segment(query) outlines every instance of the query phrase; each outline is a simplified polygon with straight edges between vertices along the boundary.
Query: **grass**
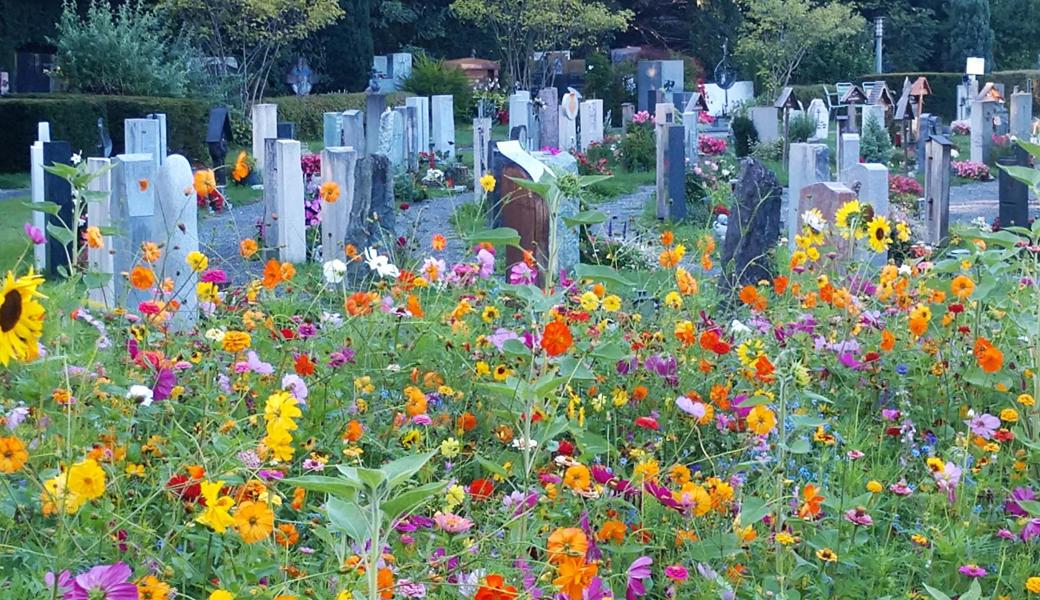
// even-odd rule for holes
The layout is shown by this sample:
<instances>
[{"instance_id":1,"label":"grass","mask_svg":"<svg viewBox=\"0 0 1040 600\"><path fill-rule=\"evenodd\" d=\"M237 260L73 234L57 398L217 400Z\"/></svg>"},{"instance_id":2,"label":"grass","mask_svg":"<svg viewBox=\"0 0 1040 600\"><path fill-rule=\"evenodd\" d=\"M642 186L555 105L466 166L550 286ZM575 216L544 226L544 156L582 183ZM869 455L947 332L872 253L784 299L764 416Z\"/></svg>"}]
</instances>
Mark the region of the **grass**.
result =
<instances>
[{"instance_id":1,"label":"grass","mask_svg":"<svg viewBox=\"0 0 1040 600\"><path fill-rule=\"evenodd\" d=\"M0 189L22 189L30 187L30 174L27 172L21 172L19 173L0 173Z\"/></svg>"},{"instance_id":2,"label":"grass","mask_svg":"<svg viewBox=\"0 0 1040 600\"><path fill-rule=\"evenodd\" d=\"M23 225L32 219L32 210L22 205L22 202L29 202L29 196L0 201L0 206L5 214L5 218L0 221L0 270L4 271L15 268L16 262L28 246L28 240L23 229ZM23 261L23 267L27 264Z\"/></svg>"},{"instance_id":3,"label":"grass","mask_svg":"<svg viewBox=\"0 0 1040 600\"><path fill-rule=\"evenodd\" d=\"M615 169L612 177L591 187L590 191L599 196L598 201L605 201L616 197L633 193L641 186L656 184L656 175L654 171L632 172L627 172L619 169Z\"/></svg>"}]
</instances>

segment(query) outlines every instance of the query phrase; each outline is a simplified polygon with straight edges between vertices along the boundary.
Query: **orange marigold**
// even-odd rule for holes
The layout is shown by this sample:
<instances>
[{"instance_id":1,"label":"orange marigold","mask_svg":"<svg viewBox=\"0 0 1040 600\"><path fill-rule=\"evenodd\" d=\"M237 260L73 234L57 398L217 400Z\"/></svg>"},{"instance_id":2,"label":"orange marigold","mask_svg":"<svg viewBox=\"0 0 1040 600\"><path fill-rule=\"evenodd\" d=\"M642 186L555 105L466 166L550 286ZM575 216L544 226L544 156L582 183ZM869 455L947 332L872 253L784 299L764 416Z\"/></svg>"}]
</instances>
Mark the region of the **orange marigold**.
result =
<instances>
[{"instance_id":1,"label":"orange marigold","mask_svg":"<svg viewBox=\"0 0 1040 600\"><path fill-rule=\"evenodd\" d=\"M573 343L572 333L564 322L555 320L547 324L543 332L540 345L546 352L550 356L554 357L565 353Z\"/></svg>"}]
</instances>

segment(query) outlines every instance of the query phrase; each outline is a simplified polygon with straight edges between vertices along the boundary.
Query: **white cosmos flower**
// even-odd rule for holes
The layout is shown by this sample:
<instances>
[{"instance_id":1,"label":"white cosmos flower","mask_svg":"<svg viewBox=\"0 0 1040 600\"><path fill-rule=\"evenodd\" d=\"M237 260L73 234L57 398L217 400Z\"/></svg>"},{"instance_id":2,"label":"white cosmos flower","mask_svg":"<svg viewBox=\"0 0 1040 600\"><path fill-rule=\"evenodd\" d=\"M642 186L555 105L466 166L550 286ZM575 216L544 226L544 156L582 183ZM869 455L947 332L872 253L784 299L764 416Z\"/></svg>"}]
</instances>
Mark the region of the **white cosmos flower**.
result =
<instances>
[{"instance_id":1,"label":"white cosmos flower","mask_svg":"<svg viewBox=\"0 0 1040 600\"><path fill-rule=\"evenodd\" d=\"M211 328L205 332L205 338L215 342L220 343L225 335L225 331L217 328Z\"/></svg>"},{"instance_id":2,"label":"white cosmos flower","mask_svg":"<svg viewBox=\"0 0 1040 600\"><path fill-rule=\"evenodd\" d=\"M82 160L81 154L77 152L77 153L72 154L70 160L73 165L78 165Z\"/></svg>"},{"instance_id":3,"label":"white cosmos flower","mask_svg":"<svg viewBox=\"0 0 1040 600\"><path fill-rule=\"evenodd\" d=\"M153 401L153 393L152 389L146 386L137 384L130 387L127 393L127 399L139 401L141 406L150 406Z\"/></svg>"},{"instance_id":4,"label":"white cosmos flower","mask_svg":"<svg viewBox=\"0 0 1040 600\"><path fill-rule=\"evenodd\" d=\"M826 226L826 222L823 217L822 213L817 209L810 209L802 214L802 220L805 225L807 225L815 231L822 232Z\"/></svg>"},{"instance_id":5,"label":"white cosmos flower","mask_svg":"<svg viewBox=\"0 0 1040 600\"><path fill-rule=\"evenodd\" d=\"M338 284L343 281L346 272L347 266L344 262L338 259L334 259L324 263L323 268L323 275L326 281L330 284Z\"/></svg>"},{"instance_id":6,"label":"white cosmos flower","mask_svg":"<svg viewBox=\"0 0 1040 600\"><path fill-rule=\"evenodd\" d=\"M730 323L730 331L735 335L739 336L743 336L751 333L751 329L740 321L735 319Z\"/></svg>"},{"instance_id":7,"label":"white cosmos flower","mask_svg":"<svg viewBox=\"0 0 1040 600\"><path fill-rule=\"evenodd\" d=\"M375 271L381 276L395 278L399 276L400 272L396 266L392 264L386 256L378 255L377 251L370 247L365 250L364 254L366 262L371 270Z\"/></svg>"}]
</instances>

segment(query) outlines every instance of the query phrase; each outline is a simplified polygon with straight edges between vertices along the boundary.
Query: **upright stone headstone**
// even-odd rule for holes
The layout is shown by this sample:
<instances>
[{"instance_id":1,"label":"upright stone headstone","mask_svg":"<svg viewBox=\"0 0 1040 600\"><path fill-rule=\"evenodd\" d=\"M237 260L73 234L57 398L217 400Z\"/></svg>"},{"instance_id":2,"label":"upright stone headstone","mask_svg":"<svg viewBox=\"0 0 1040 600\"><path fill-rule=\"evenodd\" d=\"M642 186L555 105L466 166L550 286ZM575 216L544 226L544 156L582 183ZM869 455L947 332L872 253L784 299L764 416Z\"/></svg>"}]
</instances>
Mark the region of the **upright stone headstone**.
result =
<instances>
[{"instance_id":1,"label":"upright stone headstone","mask_svg":"<svg viewBox=\"0 0 1040 600\"><path fill-rule=\"evenodd\" d=\"M533 109L530 92L521 90L509 96L509 128L511 132L522 126L524 133L524 138L519 140L526 149L533 150L531 142L533 137L532 126L533 119L532 114Z\"/></svg>"},{"instance_id":2,"label":"upright stone headstone","mask_svg":"<svg viewBox=\"0 0 1040 600\"><path fill-rule=\"evenodd\" d=\"M364 115L362 111L356 110L347 110L342 113L341 121L342 127L342 140L341 145L354 148L359 154L366 151L366 139Z\"/></svg>"},{"instance_id":3,"label":"upright stone headstone","mask_svg":"<svg viewBox=\"0 0 1040 600\"><path fill-rule=\"evenodd\" d=\"M1010 134L1018 139L1028 141L1032 134L1033 125L1032 120L1033 105L1031 93L1022 91L1012 92L1010 99L1010 119L1009 130Z\"/></svg>"},{"instance_id":4,"label":"upright stone headstone","mask_svg":"<svg viewBox=\"0 0 1040 600\"><path fill-rule=\"evenodd\" d=\"M684 220L687 215L687 209L685 196L686 152L685 146L687 134L684 126L674 123L666 125L667 144L665 168L667 181L668 205L668 217L671 221L678 222Z\"/></svg>"},{"instance_id":5,"label":"upright stone headstone","mask_svg":"<svg viewBox=\"0 0 1040 600\"><path fill-rule=\"evenodd\" d=\"M989 162L992 149L994 129L992 119L996 109L997 102L990 100L981 100L972 103L970 122L970 160L977 162Z\"/></svg>"},{"instance_id":6,"label":"upright stone headstone","mask_svg":"<svg viewBox=\"0 0 1040 600\"><path fill-rule=\"evenodd\" d=\"M389 55L388 60L389 73L392 83L392 88L395 92L401 90L404 83L412 74L413 62L412 54L408 53L394 53Z\"/></svg>"},{"instance_id":7,"label":"upright stone headstone","mask_svg":"<svg viewBox=\"0 0 1040 600\"><path fill-rule=\"evenodd\" d=\"M43 191L45 200L58 205L58 215L47 215L46 224L62 228L73 222L72 189L67 180L52 173L45 171L43 177ZM42 143L42 165L47 166L58 164L70 164L72 154L71 143L64 141L51 141ZM65 246L47 233L45 227L44 231L48 238L47 249L47 268L50 273L57 274L59 268L68 268L69 256Z\"/></svg>"},{"instance_id":8,"label":"upright stone headstone","mask_svg":"<svg viewBox=\"0 0 1040 600\"><path fill-rule=\"evenodd\" d=\"M1028 211L1029 190L1026 184L1010 176L1005 170L1000 168L998 178L998 222L1001 227L1016 226L1029 228ZM1016 150L1012 156L996 160L999 166L1025 166L1029 163L1025 152L1016 146Z\"/></svg>"},{"instance_id":9,"label":"upright stone headstone","mask_svg":"<svg viewBox=\"0 0 1040 600\"><path fill-rule=\"evenodd\" d=\"M787 233L788 244L790 248L794 248L794 239L800 228L799 201L803 189L816 183L830 180L829 163L829 149L827 145L822 143L792 143L790 147L789 164L789 186L787 211L784 217Z\"/></svg>"},{"instance_id":10,"label":"upright stone headstone","mask_svg":"<svg viewBox=\"0 0 1040 600\"><path fill-rule=\"evenodd\" d=\"M430 107L429 98L418 96L406 97L406 107L415 108L416 112L416 128L419 152L429 152L431 148L430 135Z\"/></svg>"},{"instance_id":11,"label":"upright stone headstone","mask_svg":"<svg viewBox=\"0 0 1040 600\"><path fill-rule=\"evenodd\" d=\"M721 265L727 285L734 295L744 285L772 279L772 267L775 263L770 257L771 251L775 248L780 232L782 189L776 175L755 158L745 158L741 162L738 178L735 188L735 200L732 206L725 238L723 243Z\"/></svg>"},{"instance_id":12,"label":"upright stone headstone","mask_svg":"<svg viewBox=\"0 0 1040 600\"><path fill-rule=\"evenodd\" d=\"M556 147L560 129L559 125L558 92L554 86L540 89L539 96L540 103L539 108L539 120L540 134L539 139L541 147Z\"/></svg>"},{"instance_id":13,"label":"upright stone headstone","mask_svg":"<svg viewBox=\"0 0 1040 600\"><path fill-rule=\"evenodd\" d=\"M855 192L843 183L839 182L819 182L802 189L798 201L798 215L797 230L799 231L803 228L802 216L811 209L818 209L827 223L834 223L836 214L839 208L848 202L855 200L857 196ZM840 236L831 234L829 241L835 244L840 255L847 259L851 259L851 243Z\"/></svg>"},{"instance_id":14,"label":"upright stone headstone","mask_svg":"<svg viewBox=\"0 0 1040 600\"><path fill-rule=\"evenodd\" d=\"M418 172L419 153L421 149L419 135L418 125L419 121L418 116L418 111L416 107L407 105L402 108L404 117L405 152L408 171L413 172Z\"/></svg>"},{"instance_id":15,"label":"upright stone headstone","mask_svg":"<svg viewBox=\"0 0 1040 600\"><path fill-rule=\"evenodd\" d=\"M301 161L301 143L295 140L271 140L267 146L269 163L264 171L264 203L265 207L264 228L264 240L268 256L277 257L280 262L303 263L307 258L304 195L304 182Z\"/></svg>"},{"instance_id":16,"label":"upright stone headstone","mask_svg":"<svg viewBox=\"0 0 1040 600\"><path fill-rule=\"evenodd\" d=\"M699 125L700 111L687 110L682 113L682 118L685 136L684 146L685 145L686 160L692 165L696 163L699 155Z\"/></svg>"},{"instance_id":17,"label":"upright stone headstone","mask_svg":"<svg viewBox=\"0 0 1040 600\"><path fill-rule=\"evenodd\" d=\"M579 115L580 121L580 150L585 153L591 144L596 143L601 143L603 140L603 101L599 99L582 101Z\"/></svg>"},{"instance_id":18,"label":"upright stone headstone","mask_svg":"<svg viewBox=\"0 0 1040 600\"><path fill-rule=\"evenodd\" d=\"M492 123L490 118L478 118L473 121L474 167L473 172L473 191L479 196L482 192L480 178L491 172L490 157L490 147L492 132ZM554 103L553 108L556 108Z\"/></svg>"},{"instance_id":19,"label":"upright stone headstone","mask_svg":"<svg viewBox=\"0 0 1040 600\"><path fill-rule=\"evenodd\" d=\"M366 96L366 107L364 112L366 136L366 153L373 154L379 152L380 136L380 125L382 116L386 109L386 96L381 94L369 93Z\"/></svg>"},{"instance_id":20,"label":"upright stone headstone","mask_svg":"<svg viewBox=\"0 0 1040 600\"><path fill-rule=\"evenodd\" d=\"M126 119L124 130L125 154L151 154L156 170L162 164L165 158L165 148L162 143L161 130L161 122L156 119L143 118L145 119Z\"/></svg>"},{"instance_id":21,"label":"upright stone headstone","mask_svg":"<svg viewBox=\"0 0 1040 600\"><path fill-rule=\"evenodd\" d=\"M622 103L622 132L625 133L628 127L633 121L635 113L635 105L631 103Z\"/></svg>"},{"instance_id":22,"label":"upright stone headstone","mask_svg":"<svg viewBox=\"0 0 1040 600\"><path fill-rule=\"evenodd\" d=\"M149 181L156 172L151 154L122 154L114 158L112 174L112 195L109 207L110 223L120 234L113 236L111 250L114 297L116 302L126 302L125 307L135 310L140 303L152 299L153 291L136 290L129 284L127 276L135 265L141 264L141 249L144 242L162 243L157 226L156 186ZM155 265L144 265L154 270Z\"/></svg>"},{"instance_id":23,"label":"upright stone headstone","mask_svg":"<svg viewBox=\"0 0 1040 600\"><path fill-rule=\"evenodd\" d=\"M347 242L353 244L360 249L379 244L384 246L391 243L396 239L395 228L395 209L392 171L389 160L385 155L376 154L358 158L355 164L355 196L351 209L347 230Z\"/></svg>"},{"instance_id":24,"label":"upright stone headstone","mask_svg":"<svg viewBox=\"0 0 1040 600\"><path fill-rule=\"evenodd\" d=\"M323 143L324 147L334 147L343 145L343 113L339 112L325 112L323 115Z\"/></svg>"},{"instance_id":25,"label":"upright stone headstone","mask_svg":"<svg viewBox=\"0 0 1040 600\"><path fill-rule=\"evenodd\" d=\"M167 114L163 113L152 113L147 115L147 118L158 122L158 143L160 159L160 165L165 162L165 158L168 154Z\"/></svg>"},{"instance_id":26,"label":"upright stone headstone","mask_svg":"<svg viewBox=\"0 0 1040 600\"><path fill-rule=\"evenodd\" d=\"M924 192L925 196L925 241L930 244L935 245L941 242L949 234L949 206L951 157L952 143L944 135L932 135L928 143L926 155Z\"/></svg>"},{"instance_id":27,"label":"upright stone headstone","mask_svg":"<svg viewBox=\"0 0 1040 600\"><path fill-rule=\"evenodd\" d=\"M808 114L813 118L816 124L816 129L813 137L817 140L827 141L829 134L829 112L823 100L816 98L811 101L807 110Z\"/></svg>"},{"instance_id":28,"label":"upright stone headstone","mask_svg":"<svg viewBox=\"0 0 1040 600\"><path fill-rule=\"evenodd\" d=\"M864 105L863 107L861 119L861 131L865 128L868 121L873 118L884 128L886 125L886 107L883 105Z\"/></svg>"},{"instance_id":29,"label":"upright stone headstone","mask_svg":"<svg viewBox=\"0 0 1040 600\"><path fill-rule=\"evenodd\" d=\"M658 219L668 219L670 214L669 204L668 173L667 165L668 157L669 136L668 129L674 125L674 117L675 113L674 106L670 103L657 103L655 107L654 115L656 152L655 170L656 178L656 215Z\"/></svg>"},{"instance_id":30,"label":"upright stone headstone","mask_svg":"<svg viewBox=\"0 0 1040 600\"><path fill-rule=\"evenodd\" d=\"M638 111L651 111L660 100L657 93L669 90L676 92L685 89L684 74L685 66L683 60L656 60L652 61L638 61L636 79Z\"/></svg>"},{"instance_id":31,"label":"upright stone headstone","mask_svg":"<svg viewBox=\"0 0 1040 600\"><path fill-rule=\"evenodd\" d=\"M754 125L760 142L771 142L780 139L778 111L774 106L759 106L750 108L748 112L751 119Z\"/></svg>"},{"instance_id":32,"label":"upright stone headstone","mask_svg":"<svg viewBox=\"0 0 1040 600\"><path fill-rule=\"evenodd\" d=\"M49 123L41 121L38 125L37 141L30 146L30 164L31 202L40 204L46 200L44 189L44 174L43 144L50 141L50 132ZM47 247L46 242L44 244L34 245L34 264L37 272L45 272L47 268ZM32 211L32 217L33 225L41 231L47 240L46 230L47 213L40 211Z\"/></svg>"},{"instance_id":33,"label":"upright stone headstone","mask_svg":"<svg viewBox=\"0 0 1040 600\"><path fill-rule=\"evenodd\" d=\"M252 150L254 162L257 170L263 172L265 165L265 139L277 139L277 129L278 121L276 104L257 104L252 107Z\"/></svg>"},{"instance_id":34,"label":"upright stone headstone","mask_svg":"<svg viewBox=\"0 0 1040 600\"><path fill-rule=\"evenodd\" d=\"M172 292L164 297L167 301L176 300L180 305L168 323L171 331L188 331L195 327L198 311L198 298L196 292L198 274L187 264L186 259L189 254L199 250L197 205L195 193L192 187L193 173L187 159L180 155L170 155L158 172L156 184L156 200L157 210L155 226L160 235L160 240L164 245L162 256L157 264L159 274L173 281Z\"/></svg>"},{"instance_id":35,"label":"upright stone headstone","mask_svg":"<svg viewBox=\"0 0 1040 600\"><path fill-rule=\"evenodd\" d=\"M385 112L381 121L381 134L380 153L387 155L391 162L392 168L396 171L403 171L406 167L406 148L404 114L402 109L393 109Z\"/></svg>"},{"instance_id":36,"label":"upright stone headstone","mask_svg":"<svg viewBox=\"0 0 1040 600\"><path fill-rule=\"evenodd\" d=\"M87 205L87 220L89 225L103 228L111 226L111 212L112 174L110 167L113 159L92 157L87 159L87 172L96 174L88 185L88 190L101 195ZM87 248L88 270L98 275L99 286L89 288L88 294L91 301L109 308L114 308L115 293L114 282L115 272L113 268L113 239L111 235L103 235L101 248Z\"/></svg>"},{"instance_id":37,"label":"upright stone headstone","mask_svg":"<svg viewBox=\"0 0 1040 600\"><path fill-rule=\"evenodd\" d=\"M354 148L340 147L327 147L322 151L321 166L322 182L333 182L338 185L340 193L336 202L330 203L323 200L321 206L321 226L322 260L344 259L344 250L350 216L355 195L355 169L358 153Z\"/></svg>"},{"instance_id":38,"label":"upright stone headstone","mask_svg":"<svg viewBox=\"0 0 1040 600\"><path fill-rule=\"evenodd\" d=\"M841 148L841 163L838 169L838 176L840 181L846 182L846 174L854 165L859 164L860 154L860 135L855 133L843 133L840 140Z\"/></svg>"},{"instance_id":39,"label":"upright stone headstone","mask_svg":"<svg viewBox=\"0 0 1040 600\"><path fill-rule=\"evenodd\" d=\"M580 107L580 103L578 95L572 92L569 92L561 98L559 117L559 149L563 152L569 152L578 148L577 128L577 124Z\"/></svg>"},{"instance_id":40,"label":"upright stone headstone","mask_svg":"<svg viewBox=\"0 0 1040 600\"><path fill-rule=\"evenodd\" d=\"M846 175L848 186L856 192L860 201L872 206L875 214L888 217L890 211L889 192L889 171L885 165L876 163L859 163L850 167Z\"/></svg>"},{"instance_id":41,"label":"upright stone headstone","mask_svg":"<svg viewBox=\"0 0 1040 600\"><path fill-rule=\"evenodd\" d=\"M455 139L455 130L453 97L449 95L436 95L431 98L431 130L432 142L434 151L445 154L452 159L456 156Z\"/></svg>"}]
</instances>

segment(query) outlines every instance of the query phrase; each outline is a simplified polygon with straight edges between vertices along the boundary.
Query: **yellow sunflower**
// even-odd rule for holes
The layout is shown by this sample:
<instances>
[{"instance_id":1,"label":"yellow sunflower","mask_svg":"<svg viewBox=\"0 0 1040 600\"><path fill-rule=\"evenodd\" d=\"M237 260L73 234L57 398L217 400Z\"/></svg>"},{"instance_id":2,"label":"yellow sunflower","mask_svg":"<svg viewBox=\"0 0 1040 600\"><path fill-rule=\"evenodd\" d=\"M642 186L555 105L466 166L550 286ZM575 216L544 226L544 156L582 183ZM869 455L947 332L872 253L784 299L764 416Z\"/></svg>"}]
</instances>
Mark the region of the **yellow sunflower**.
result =
<instances>
[{"instance_id":1,"label":"yellow sunflower","mask_svg":"<svg viewBox=\"0 0 1040 600\"><path fill-rule=\"evenodd\" d=\"M871 249L879 253L887 251L888 247L892 242L891 235L891 226L887 218L881 215L877 215L867 223L868 237L868 242Z\"/></svg>"},{"instance_id":2,"label":"yellow sunflower","mask_svg":"<svg viewBox=\"0 0 1040 600\"><path fill-rule=\"evenodd\" d=\"M862 206L858 200L851 200L840 207L835 214L835 225L844 233L853 228L857 225L856 221L861 215Z\"/></svg>"},{"instance_id":3,"label":"yellow sunflower","mask_svg":"<svg viewBox=\"0 0 1040 600\"><path fill-rule=\"evenodd\" d=\"M43 278L30 270L28 274L16 279L12 273L8 272L0 292L0 362L6 367L11 359L23 362L34 360L38 355L38 341L42 334L45 309L35 298L44 296L37 291L38 286L42 284Z\"/></svg>"}]
</instances>

